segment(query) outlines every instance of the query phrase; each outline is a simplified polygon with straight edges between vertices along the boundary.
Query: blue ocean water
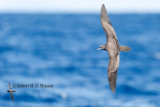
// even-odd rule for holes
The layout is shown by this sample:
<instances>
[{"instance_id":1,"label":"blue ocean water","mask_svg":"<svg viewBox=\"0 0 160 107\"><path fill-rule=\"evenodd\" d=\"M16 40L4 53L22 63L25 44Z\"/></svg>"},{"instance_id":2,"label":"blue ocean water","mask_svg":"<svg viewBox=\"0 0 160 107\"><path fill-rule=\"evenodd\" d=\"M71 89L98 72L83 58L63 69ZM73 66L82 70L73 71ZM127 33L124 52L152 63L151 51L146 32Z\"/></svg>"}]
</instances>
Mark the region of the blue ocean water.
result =
<instances>
[{"instance_id":1,"label":"blue ocean water","mask_svg":"<svg viewBox=\"0 0 160 107\"><path fill-rule=\"evenodd\" d=\"M0 14L0 79L1 77L0 86L0 107L7 107L9 106L16 107L90 107L160 107L160 14L110 14L109 16L113 26L117 34L120 45L126 45L133 49L129 52L120 52L120 64L118 72L116 94L112 93L109 86L107 69L109 60L107 52L95 50L102 44L106 43L106 37L101 25L99 14ZM14 84L39 84L54 85L54 88L27 88L13 87ZM9 93L7 93L9 83L11 83L12 89L17 91L14 94L14 104L12 101Z\"/></svg>"}]
</instances>

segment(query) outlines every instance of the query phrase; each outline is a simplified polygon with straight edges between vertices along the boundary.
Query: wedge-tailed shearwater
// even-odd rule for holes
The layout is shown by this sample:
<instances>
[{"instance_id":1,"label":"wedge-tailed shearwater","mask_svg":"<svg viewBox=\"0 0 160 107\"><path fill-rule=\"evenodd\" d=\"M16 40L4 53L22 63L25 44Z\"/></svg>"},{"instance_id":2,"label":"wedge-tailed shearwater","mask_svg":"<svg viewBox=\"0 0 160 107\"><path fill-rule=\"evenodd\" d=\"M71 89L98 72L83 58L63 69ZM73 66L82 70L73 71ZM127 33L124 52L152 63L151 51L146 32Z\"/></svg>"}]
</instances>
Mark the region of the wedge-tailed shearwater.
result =
<instances>
[{"instance_id":1,"label":"wedge-tailed shearwater","mask_svg":"<svg viewBox=\"0 0 160 107\"><path fill-rule=\"evenodd\" d=\"M117 73L119 65L119 51L123 51L126 52L131 50L131 48L127 46L119 46L118 39L117 41L117 36L113 27L108 16L108 14L106 10L104 3L101 8L101 23L106 35L107 39L107 43L103 45L100 46L97 50L101 49L104 50L108 51L109 57L108 74L108 78L110 86L111 89L113 93L115 93L116 85Z\"/></svg>"},{"instance_id":2,"label":"wedge-tailed shearwater","mask_svg":"<svg viewBox=\"0 0 160 107\"><path fill-rule=\"evenodd\" d=\"M13 90L12 89L10 85L10 82L9 84L9 90L7 92L11 93L11 98L14 103L13 95L13 92L17 92Z\"/></svg>"}]
</instances>

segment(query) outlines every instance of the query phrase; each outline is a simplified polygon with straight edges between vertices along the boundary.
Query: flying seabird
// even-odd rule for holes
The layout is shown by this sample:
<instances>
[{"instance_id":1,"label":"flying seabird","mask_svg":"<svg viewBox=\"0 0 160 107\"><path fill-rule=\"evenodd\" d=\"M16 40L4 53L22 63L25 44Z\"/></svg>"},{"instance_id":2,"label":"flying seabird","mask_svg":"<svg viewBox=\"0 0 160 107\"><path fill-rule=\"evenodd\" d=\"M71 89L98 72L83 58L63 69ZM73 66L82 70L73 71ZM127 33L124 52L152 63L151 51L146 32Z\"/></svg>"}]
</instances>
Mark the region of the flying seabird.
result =
<instances>
[{"instance_id":1,"label":"flying seabird","mask_svg":"<svg viewBox=\"0 0 160 107\"><path fill-rule=\"evenodd\" d=\"M14 103L13 95L13 92L17 92L13 90L12 89L10 85L10 82L9 84L9 90L7 92L11 93L11 98Z\"/></svg>"},{"instance_id":2,"label":"flying seabird","mask_svg":"<svg viewBox=\"0 0 160 107\"><path fill-rule=\"evenodd\" d=\"M108 51L109 57L108 74L108 78L110 86L111 89L114 94L116 87L116 85L117 73L119 65L119 52L122 51L126 52L131 50L131 48L127 46L119 46L118 39L117 41L117 36L113 27L108 16L108 14L106 10L104 3L101 8L101 23L106 35L107 39L107 43L103 45L100 46L97 50L101 49L104 50Z\"/></svg>"}]
</instances>

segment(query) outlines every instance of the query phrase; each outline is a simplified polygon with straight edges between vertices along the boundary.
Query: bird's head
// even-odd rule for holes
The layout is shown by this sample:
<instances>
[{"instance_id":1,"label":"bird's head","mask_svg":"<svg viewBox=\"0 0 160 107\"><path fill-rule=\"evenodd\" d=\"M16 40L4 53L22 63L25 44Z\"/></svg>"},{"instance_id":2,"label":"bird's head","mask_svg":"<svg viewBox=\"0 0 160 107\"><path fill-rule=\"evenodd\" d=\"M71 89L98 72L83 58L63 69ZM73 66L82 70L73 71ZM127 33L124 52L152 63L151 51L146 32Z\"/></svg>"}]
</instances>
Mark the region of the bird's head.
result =
<instances>
[{"instance_id":1,"label":"bird's head","mask_svg":"<svg viewBox=\"0 0 160 107\"><path fill-rule=\"evenodd\" d=\"M101 50L106 50L106 45L105 44L100 46L99 47L97 50L103 49Z\"/></svg>"}]
</instances>

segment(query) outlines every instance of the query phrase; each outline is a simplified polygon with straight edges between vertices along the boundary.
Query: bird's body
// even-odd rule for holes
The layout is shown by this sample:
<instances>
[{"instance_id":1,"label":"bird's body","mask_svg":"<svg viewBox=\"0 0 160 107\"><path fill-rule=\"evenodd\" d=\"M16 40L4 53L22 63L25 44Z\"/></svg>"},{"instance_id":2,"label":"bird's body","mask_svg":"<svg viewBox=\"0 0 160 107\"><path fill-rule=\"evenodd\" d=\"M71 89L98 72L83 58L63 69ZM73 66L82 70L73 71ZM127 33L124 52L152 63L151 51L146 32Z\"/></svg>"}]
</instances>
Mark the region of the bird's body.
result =
<instances>
[{"instance_id":1,"label":"bird's body","mask_svg":"<svg viewBox=\"0 0 160 107\"><path fill-rule=\"evenodd\" d=\"M17 92L13 90L9 90L6 92L12 93L13 92Z\"/></svg>"},{"instance_id":2,"label":"bird's body","mask_svg":"<svg viewBox=\"0 0 160 107\"><path fill-rule=\"evenodd\" d=\"M111 92L115 92L116 85L117 73L119 65L119 52L121 51L125 51L125 52L130 50L132 49L126 46L119 46L119 43L117 39L117 36L111 23L108 16L106 9L104 4L103 3L101 10L101 23L106 35L107 39L107 44L102 45L97 49L102 49L108 51L109 57L108 73L108 78L111 90L113 91Z\"/></svg>"},{"instance_id":3,"label":"bird's body","mask_svg":"<svg viewBox=\"0 0 160 107\"><path fill-rule=\"evenodd\" d=\"M10 85L10 82L9 84L9 90L7 92L11 93L11 98L14 103L13 95L13 92L17 92L13 90L12 89Z\"/></svg>"}]
</instances>

